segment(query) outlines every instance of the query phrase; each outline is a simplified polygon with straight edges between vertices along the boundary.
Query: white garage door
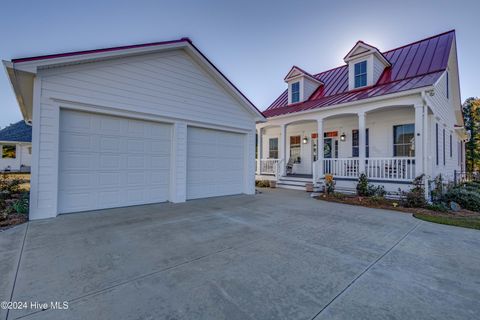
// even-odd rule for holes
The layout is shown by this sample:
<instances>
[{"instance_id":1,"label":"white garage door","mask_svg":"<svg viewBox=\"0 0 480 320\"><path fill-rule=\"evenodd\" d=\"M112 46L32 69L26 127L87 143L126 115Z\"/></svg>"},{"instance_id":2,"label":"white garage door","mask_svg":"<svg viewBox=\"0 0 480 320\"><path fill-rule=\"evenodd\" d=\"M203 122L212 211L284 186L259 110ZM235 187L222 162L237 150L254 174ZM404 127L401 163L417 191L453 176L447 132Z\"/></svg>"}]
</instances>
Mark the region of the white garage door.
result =
<instances>
[{"instance_id":1,"label":"white garage door","mask_svg":"<svg viewBox=\"0 0 480 320\"><path fill-rule=\"evenodd\" d=\"M126 206L167 201L169 192L169 184L171 141L171 126L167 124L161 124L153 122L81 112L62 110L60 116L59 182L58 209L61 213Z\"/></svg>"},{"instance_id":2,"label":"white garage door","mask_svg":"<svg viewBox=\"0 0 480 320\"><path fill-rule=\"evenodd\" d=\"M193 127L188 127L187 150L187 199L193 199L207 197L238 194L242 193L244 189L244 179L245 173L244 162L245 135L241 134Z\"/></svg>"}]
</instances>

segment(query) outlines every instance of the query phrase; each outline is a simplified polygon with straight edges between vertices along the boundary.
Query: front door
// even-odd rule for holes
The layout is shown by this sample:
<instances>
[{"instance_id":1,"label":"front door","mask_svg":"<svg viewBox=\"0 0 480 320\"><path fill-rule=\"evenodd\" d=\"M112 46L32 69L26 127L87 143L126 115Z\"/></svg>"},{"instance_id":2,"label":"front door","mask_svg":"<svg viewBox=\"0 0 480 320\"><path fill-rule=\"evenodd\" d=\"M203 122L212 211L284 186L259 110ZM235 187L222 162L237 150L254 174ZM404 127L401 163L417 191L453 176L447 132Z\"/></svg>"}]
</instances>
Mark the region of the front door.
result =
<instances>
[{"instance_id":1,"label":"front door","mask_svg":"<svg viewBox=\"0 0 480 320\"><path fill-rule=\"evenodd\" d=\"M338 158L338 140L334 138L324 138L324 145L323 150L325 159ZM330 161L325 161L324 165L324 169L325 173L329 173L333 171L331 169L332 162Z\"/></svg>"}]
</instances>

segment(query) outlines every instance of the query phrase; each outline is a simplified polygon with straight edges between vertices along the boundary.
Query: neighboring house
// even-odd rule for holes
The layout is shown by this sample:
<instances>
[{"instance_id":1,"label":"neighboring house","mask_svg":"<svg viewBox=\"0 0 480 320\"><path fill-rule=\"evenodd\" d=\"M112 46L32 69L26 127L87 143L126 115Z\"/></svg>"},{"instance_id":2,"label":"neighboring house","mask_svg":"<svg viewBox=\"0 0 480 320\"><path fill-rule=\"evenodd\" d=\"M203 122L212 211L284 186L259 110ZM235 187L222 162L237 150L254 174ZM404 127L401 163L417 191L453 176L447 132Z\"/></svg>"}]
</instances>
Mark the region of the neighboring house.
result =
<instances>
[{"instance_id":1,"label":"neighboring house","mask_svg":"<svg viewBox=\"0 0 480 320\"><path fill-rule=\"evenodd\" d=\"M23 120L13 124L12 124L0 130L0 147L1 151L0 166L0 172L4 171L17 172L30 172L32 147L31 145L32 135L32 130L30 125L27 125Z\"/></svg>"},{"instance_id":2,"label":"neighboring house","mask_svg":"<svg viewBox=\"0 0 480 320\"><path fill-rule=\"evenodd\" d=\"M359 40L344 58L345 65L317 74L311 74L294 65L284 79L288 87L264 112L268 122L257 125L258 135L258 150L257 173L259 178L277 179L280 187L304 188L306 182L322 183L325 174L332 174L336 180L337 188L354 192L359 174L365 173L370 181L383 185L390 192L409 189L413 178L424 174L431 179L442 173L446 179L452 179L455 170L464 170L465 164L464 142L467 138L463 123L460 94L455 31L451 31L384 52Z\"/></svg>"},{"instance_id":3,"label":"neighboring house","mask_svg":"<svg viewBox=\"0 0 480 320\"><path fill-rule=\"evenodd\" d=\"M257 121L266 121L261 113L186 37L180 40L18 59L4 62L25 120L33 124L33 155L32 162L30 219L53 218L56 214L168 201L181 202L191 199L244 193L254 194L255 125Z\"/></svg>"}]
</instances>

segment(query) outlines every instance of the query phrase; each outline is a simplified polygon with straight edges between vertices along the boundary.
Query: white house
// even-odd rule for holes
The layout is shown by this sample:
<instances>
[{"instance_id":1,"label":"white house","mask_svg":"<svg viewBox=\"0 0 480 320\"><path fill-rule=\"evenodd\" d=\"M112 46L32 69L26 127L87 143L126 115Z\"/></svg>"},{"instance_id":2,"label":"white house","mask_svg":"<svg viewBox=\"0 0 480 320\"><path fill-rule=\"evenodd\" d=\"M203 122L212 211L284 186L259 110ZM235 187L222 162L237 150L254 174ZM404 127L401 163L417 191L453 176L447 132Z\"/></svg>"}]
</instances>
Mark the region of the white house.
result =
<instances>
[{"instance_id":1,"label":"white house","mask_svg":"<svg viewBox=\"0 0 480 320\"><path fill-rule=\"evenodd\" d=\"M31 137L32 131L31 126L27 124L22 120L14 124L12 124L0 130L0 148L1 152L0 163L0 172L29 172L31 164L31 152L32 154Z\"/></svg>"},{"instance_id":2,"label":"white house","mask_svg":"<svg viewBox=\"0 0 480 320\"><path fill-rule=\"evenodd\" d=\"M190 199L243 193L254 194L255 122L265 120L260 111L186 38L172 41L17 59L4 63L25 120L33 125L30 219L53 218L56 214L168 201L181 202Z\"/></svg>"},{"instance_id":3,"label":"white house","mask_svg":"<svg viewBox=\"0 0 480 320\"><path fill-rule=\"evenodd\" d=\"M303 188L308 181L320 185L326 173L335 177L338 190L354 191L360 173L365 173L371 182L384 185L385 189L392 192L409 189L413 179L423 174L430 180L441 173L447 179L452 179L455 170L465 170L464 142L467 137L463 124L460 96L455 31L451 31L384 52L360 40L344 58L345 65L313 75L295 66L291 68L284 80L288 88L263 112L269 121L257 125L257 158L257 178L277 179L280 187Z\"/></svg>"}]
</instances>

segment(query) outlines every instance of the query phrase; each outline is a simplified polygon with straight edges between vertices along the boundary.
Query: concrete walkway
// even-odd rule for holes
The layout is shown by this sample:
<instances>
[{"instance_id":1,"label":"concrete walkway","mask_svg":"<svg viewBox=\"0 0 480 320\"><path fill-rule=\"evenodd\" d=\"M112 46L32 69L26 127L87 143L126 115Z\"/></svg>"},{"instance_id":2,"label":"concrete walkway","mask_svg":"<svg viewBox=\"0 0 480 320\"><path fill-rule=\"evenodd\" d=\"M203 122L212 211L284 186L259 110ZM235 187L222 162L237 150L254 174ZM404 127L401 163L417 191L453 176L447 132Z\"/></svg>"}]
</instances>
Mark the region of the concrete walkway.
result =
<instances>
[{"instance_id":1,"label":"concrete walkway","mask_svg":"<svg viewBox=\"0 0 480 320\"><path fill-rule=\"evenodd\" d=\"M0 233L0 301L28 302L27 308L22 310L0 310L0 319L162 319L470 319L477 318L480 313L480 231L440 225L419 221L407 214L324 202L312 199L304 192L262 189L262 194L254 196L235 196L192 201L182 204L160 204L67 215L49 220L32 222ZM30 302L48 303L68 301L68 310L39 310L31 307Z\"/></svg>"}]
</instances>

